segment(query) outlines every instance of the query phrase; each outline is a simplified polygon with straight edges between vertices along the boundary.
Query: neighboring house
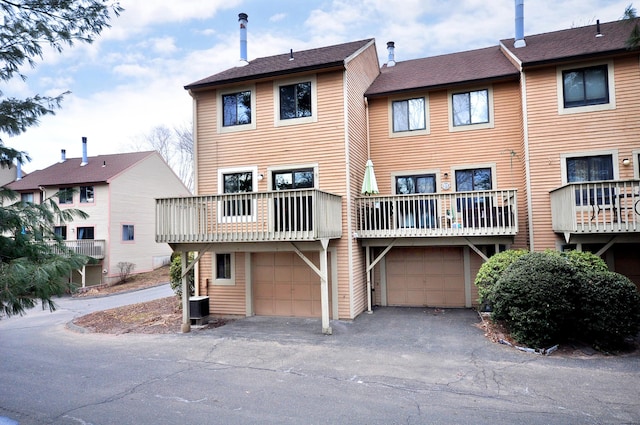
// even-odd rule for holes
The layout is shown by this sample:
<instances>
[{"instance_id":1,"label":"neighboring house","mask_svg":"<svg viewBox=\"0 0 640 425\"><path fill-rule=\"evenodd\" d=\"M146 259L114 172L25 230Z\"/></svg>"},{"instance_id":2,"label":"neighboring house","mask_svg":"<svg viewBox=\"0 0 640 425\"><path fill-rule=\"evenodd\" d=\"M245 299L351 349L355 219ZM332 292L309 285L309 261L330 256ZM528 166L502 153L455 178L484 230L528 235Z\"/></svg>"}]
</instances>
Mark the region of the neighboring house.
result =
<instances>
[{"instance_id":1,"label":"neighboring house","mask_svg":"<svg viewBox=\"0 0 640 425\"><path fill-rule=\"evenodd\" d=\"M625 273L640 284L640 223L638 167L640 153L637 91L640 85L639 52L624 49L624 41L632 29L622 21L597 26L604 36L596 37L596 25L524 38L520 35L493 47L395 63L395 44L388 42L389 62L379 69L374 39L257 59L186 86L195 101L196 198L159 200L157 241L169 243L176 252L196 251L197 293L209 296L212 314L322 317L323 332L330 334L329 319L351 319L375 305L470 307L478 301L473 281L483 260L507 248L560 249L571 247L603 253L611 269ZM367 159L373 160L379 193L361 193ZM586 100L574 89L586 86ZM516 33L521 32L522 19L516 16ZM584 185L584 180L606 180Z\"/></svg>"},{"instance_id":2,"label":"neighboring house","mask_svg":"<svg viewBox=\"0 0 640 425\"><path fill-rule=\"evenodd\" d=\"M0 187L1 187L11 182L15 181L18 176L17 170L17 166L11 166L9 167L0 167Z\"/></svg>"},{"instance_id":3,"label":"neighboring house","mask_svg":"<svg viewBox=\"0 0 640 425\"><path fill-rule=\"evenodd\" d=\"M118 282L120 278L120 263L134 263L133 273L147 272L169 263L172 251L167 245L155 243L155 199L166 196L190 196L189 191L157 152L153 151L93 156L87 157L86 140L83 138L83 158L66 158L63 150L60 162L34 172L6 186L20 193L23 201L39 203L45 199L53 197L61 209L70 208L78 209L90 215L87 219L77 219L72 222L56 223L55 232L65 240L65 244L79 253L93 257L96 261L88 264L84 269L74 273L72 280L79 285L86 286Z\"/></svg>"}]
</instances>

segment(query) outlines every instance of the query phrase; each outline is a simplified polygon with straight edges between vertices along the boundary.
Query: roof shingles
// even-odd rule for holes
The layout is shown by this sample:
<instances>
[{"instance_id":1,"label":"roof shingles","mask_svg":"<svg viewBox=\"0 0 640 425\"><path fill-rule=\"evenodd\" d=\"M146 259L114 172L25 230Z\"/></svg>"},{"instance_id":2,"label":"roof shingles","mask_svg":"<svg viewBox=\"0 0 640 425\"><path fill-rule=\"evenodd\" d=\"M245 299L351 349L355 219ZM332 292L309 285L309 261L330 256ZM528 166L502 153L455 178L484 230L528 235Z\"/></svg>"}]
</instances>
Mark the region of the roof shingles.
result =
<instances>
[{"instance_id":1,"label":"roof shingles","mask_svg":"<svg viewBox=\"0 0 640 425\"><path fill-rule=\"evenodd\" d=\"M187 85L184 89L196 89L236 82L267 77L277 75L284 75L314 69L320 69L332 66L342 65L346 59L367 45L374 42L373 38L348 43L313 49L260 58L250 61L247 65L231 68Z\"/></svg>"},{"instance_id":2,"label":"roof shingles","mask_svg":"<svg viewBox=\"0 0 640 425\"><path fill-rule=\"evenodd\" d=\"M367 90L366 95L371 96L382 95L418 89L432 89L477 81L503 79L517 79L520 74L517 70L501 51L499 45L486 48L432 57L399 62L393 67L383 66L381 74Z\"/></svg>"},{"instance_id":3,"label":"roof shingles","mask_svg":"<svg viewBox=\"0 0 640 425\"><path fill-rule=\"evenodd\" d=\"M514 39L501 40L501 44L505 46L509 51L521 61L523 67L571 60L615 53L628 52L626 44L635 23L640 23L640 20L622 20L599 24L601 36L597 37L597 24L524 37L527 46L514 48Z\"/></svg>"},{"instance_id":4,"label":"roof shingles","mask_svg":"<svg viewBox=\"0 0 640 425\"><path fill-rule=\"evenodd\" d=\"M6 186L14 191L36 190L40 187L56 187L95 183L104 183L145 158L156 153L154 150L141 152L101 155L89 157L87 165L81 166L82 158L70 158L52 165L44 169L30 173L20 180L14 181Z\"/></svg>"}]
</instances>

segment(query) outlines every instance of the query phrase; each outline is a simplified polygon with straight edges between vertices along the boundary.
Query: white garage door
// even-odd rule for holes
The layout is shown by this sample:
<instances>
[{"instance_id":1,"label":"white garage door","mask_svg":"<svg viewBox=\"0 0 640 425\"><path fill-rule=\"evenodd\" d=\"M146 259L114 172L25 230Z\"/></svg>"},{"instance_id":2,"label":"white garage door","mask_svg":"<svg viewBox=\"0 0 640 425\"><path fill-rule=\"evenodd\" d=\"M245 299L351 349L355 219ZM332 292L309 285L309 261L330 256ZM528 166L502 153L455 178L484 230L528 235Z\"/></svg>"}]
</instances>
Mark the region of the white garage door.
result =
<instances>
[{"instance_id":1,"label":"white garage door","mask_svg":"<svg viewBox=\"0 0 640 425\"><path fill-rule=\"evenodd\" d=\"M465 293L463 248L455 247L427 247L423 248L395 248L386 255L387 284L387 304L393 306L463 307L465 307Z\"/></svg>"}]
</instances>

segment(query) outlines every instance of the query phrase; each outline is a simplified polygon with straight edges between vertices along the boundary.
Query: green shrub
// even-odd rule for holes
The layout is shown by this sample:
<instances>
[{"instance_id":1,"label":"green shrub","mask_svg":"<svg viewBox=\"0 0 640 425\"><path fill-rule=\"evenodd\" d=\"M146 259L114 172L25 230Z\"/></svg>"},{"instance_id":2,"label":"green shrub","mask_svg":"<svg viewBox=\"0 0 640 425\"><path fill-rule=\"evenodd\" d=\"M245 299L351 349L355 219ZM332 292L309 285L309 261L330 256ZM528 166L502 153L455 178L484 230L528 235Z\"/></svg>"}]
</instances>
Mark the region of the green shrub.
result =
<instances>
[{"instance_id":1,"label":"green shrub","mask_svg":"<svg viewBox=\"0 0 640 425\"><path fill-rule=\"evenodd\" d=\"M177 255L173 257L170 267L170 285L173 290L178 296L182 297L182 271L181 256ZM191 296L194 292L195 287L194 284L194 270L192 269L188 272L187 277ZM189 254L189 261L193 261L192 255L193 254Z\"/></svg>"},{"instance_id":2,"label":"green shrub","mask_svg":"<svg viewBox=\"0 0 640 425\"><path fill-rule=\"evenodd\" d=\"M617 273L606 271L593 274L590 280L581 282L578 322L577 330L581 339L592 344L599 349L613 349L622 347L626 337L637 335L640 324L640 294L635 284L626 277Z\"/></svg>"},{"instance_id":3,"label":"green shrub","mask_svg":"<svg viewBox=\"0 0 640 425\"><path fill-rule=\"evenodd\" d=\"M481 265L474 282L478 288L479 302L483 309L487 309L491 302L491 292L493 287L507 267L523 255L529 252L523 249L509 250L494 254L490 259Z\"/></svg>"},{"instance_id":4,"label":"green shrub","mask_svg":"<svg viewBox=\"0 0 640 425\"><path fill-rule=\"evenodd\" d=\"M537 252L532 252L521 256L509 266L495 284L491 296L493 310L492 315L493 320L503 321L511 333L512 337L520 343L537 348L544 347L563 339L569 334L575 321L574 317L578 285L574 269L568 260L560 256Z\"/></svg>"},{"instance_id":5,"label":"green shrub","mask_svg":"<svg viewBox=\"0 0 640 425\"><path fill-rule=\"evenodd\" d=\"M578 279L582 282L585 282L593 278L593 276L605 272L609 272L608 266L602 258L588 251L581 251L571 250L562 252L554 251L548 251L549 253L553 253L565 258L569 261L574 268Z\"/></svg>"}]
</instances>

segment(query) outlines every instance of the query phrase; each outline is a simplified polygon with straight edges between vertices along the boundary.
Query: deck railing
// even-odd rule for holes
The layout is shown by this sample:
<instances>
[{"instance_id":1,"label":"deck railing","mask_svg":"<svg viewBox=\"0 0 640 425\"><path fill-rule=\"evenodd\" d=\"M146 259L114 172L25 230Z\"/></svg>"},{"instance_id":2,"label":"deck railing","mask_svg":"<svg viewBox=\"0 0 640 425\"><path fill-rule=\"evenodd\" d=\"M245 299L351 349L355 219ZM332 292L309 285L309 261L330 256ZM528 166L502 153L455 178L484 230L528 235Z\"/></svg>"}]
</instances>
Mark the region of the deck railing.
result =
<instances>
[{"instance_id":1,"label":"deck railing","mask_svg":"<svg viewBox=\"0 0 640 425\"><path fill-rule=\"evenodd\" d=\"M640 232L640 180L626 180L622 181L606 181L571 183L550 192L552 216L552 227L555 232L588 234L593 233L627 233Z\"/></svg>"},{"instance_id":2,"label":"deck railing","mask_svg":"<svg viewBox=\"0 0 640 425\"><path fill-rule=\"evenodd\" d=\"M67 240L63 241L66 248L78 254L88 256L97 259L104 259L106 242L105 240L84 239L80 240ZM50 244L55 248L56 246L53 240ZM61 251L57 253L63 253Z\"/></svg>"},{"instance_id":3,"label":"deck railing","mask_svg":"<svg viewBox=\"0 0 640 425\"><path fill-rule=\"evenodd\" d=\"M291 190L289 191L275 191L156 199L156 241L163 243L250 242L271 241L308 241L326 238L339 238L342 233L342 197L317 190Z\"/></svg>"},{"instance_id":4,"label":"deck railing","mask_svg":"<svg viewBox=\"0 0 640 425\"><path fill-rule=\"evenodd\" d=\"M356 199L357 223L357 236L363 238L400 237L438 237L461 236L503 236L515 235L518 230L517 207L517 191L513 189L466 192L455 192L443 194L420 194L385 196L366 196Z\"/></svg>"}]
</instances>

